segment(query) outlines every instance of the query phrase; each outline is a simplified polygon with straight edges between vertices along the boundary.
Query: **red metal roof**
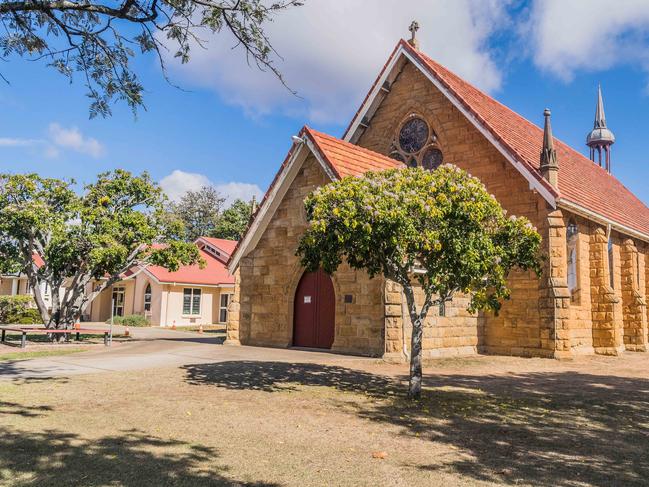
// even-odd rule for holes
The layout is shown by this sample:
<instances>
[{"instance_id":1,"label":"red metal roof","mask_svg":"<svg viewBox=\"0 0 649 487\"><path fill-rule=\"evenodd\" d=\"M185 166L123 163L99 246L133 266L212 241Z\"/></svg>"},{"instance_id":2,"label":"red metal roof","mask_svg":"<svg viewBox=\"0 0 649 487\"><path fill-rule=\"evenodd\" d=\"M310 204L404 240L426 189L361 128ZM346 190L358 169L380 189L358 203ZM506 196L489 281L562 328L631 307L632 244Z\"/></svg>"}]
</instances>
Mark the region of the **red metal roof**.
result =
<instances>
[{"instance_id":1,"label":"red metal roof","mask_svg":"<svg viewBox=\"0 0 649 487\"><path fill-rule=\"evenodd\" d=\"M237 245L237 241L210 237L199 237L203 240L218 248L226 253L231 255Z\"/></svg>"},{"instance_id":2,"label":"red metal roof","mask_svg":"<svg viewBox=\"0 0 649 487\"><path fill-rule=\"evenodd\" d=\"M171 272L160 266L149 266L145 269L156 278L159 282L198 285L234 285L234 277L229 272L225 264L204 250L200 250L200 254L207 265L202 269L198 265L182 266L175 272Z\"/></svg>"},{"instance_id":3,"label":"red metal roof","mask_svg":"<svg viewBox=\"0 0 649 487\"><path fill-rule=\"evenodd\" d=\"M37 252L33 252L32 257L34 264L40 269L45 263L43 259Z\"/></svg>"},{"instance_id":4,"label":"red metal roof","mask_svg":"<svg viewBox=\"0 0 649 487\"><path fill-rule=\"evenodd\" d=\"M322 156L339 178L350 176L358 176L370 171L379 171L401 167L405 167L402 163L386 156L312 129L305 126L302 133L310 138Z\"/></svg>"},{"instance_id":5,"label":"red metal roof","mask_svg":"<svg viewBox=\"0 0 649 487\"><path fill-rule=\"evenodd\" d=\"M649 235L649 208L616 178L571 147L555 138L555 145L559 167L559 198L575 204L643 234ZM403 39L400 44L410 53L422 62L432 75L439 80L482 125L520 161L526 165L530 171L537 179L543 180L538 168L544 130L476 88L424 54L415 49Z\"/></svg>"}]
</instances>

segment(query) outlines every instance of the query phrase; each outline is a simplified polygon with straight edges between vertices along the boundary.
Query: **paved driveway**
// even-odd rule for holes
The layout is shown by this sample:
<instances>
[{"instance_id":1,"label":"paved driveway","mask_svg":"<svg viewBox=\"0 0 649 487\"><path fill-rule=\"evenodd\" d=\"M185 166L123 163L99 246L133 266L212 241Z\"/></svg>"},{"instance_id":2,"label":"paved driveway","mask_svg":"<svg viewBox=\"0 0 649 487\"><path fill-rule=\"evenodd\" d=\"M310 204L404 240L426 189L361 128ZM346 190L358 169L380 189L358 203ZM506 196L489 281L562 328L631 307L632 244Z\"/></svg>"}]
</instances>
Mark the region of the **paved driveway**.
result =
<instances>
[{"instance_id":1,"label":"paved driveway","mask_svg":"<svg viewBox=\"0 0 649 487\"><path fill-rule=\"evenodd\" d=\"M317 352L289 349L279 349L256 347L222 346L223 338L204 334L159 328L130 328L133 342L116 344L112 347L97 349L76 354L26 360L0 362L0 379L37 378L75 375L102 372L123 371L229 361L233 360L326 363L334 363L357 361L370 361L374 359L346 356L323 352ZM116 333L121 332L122 328L115 326Z\"/></svg>"}]
</instances>

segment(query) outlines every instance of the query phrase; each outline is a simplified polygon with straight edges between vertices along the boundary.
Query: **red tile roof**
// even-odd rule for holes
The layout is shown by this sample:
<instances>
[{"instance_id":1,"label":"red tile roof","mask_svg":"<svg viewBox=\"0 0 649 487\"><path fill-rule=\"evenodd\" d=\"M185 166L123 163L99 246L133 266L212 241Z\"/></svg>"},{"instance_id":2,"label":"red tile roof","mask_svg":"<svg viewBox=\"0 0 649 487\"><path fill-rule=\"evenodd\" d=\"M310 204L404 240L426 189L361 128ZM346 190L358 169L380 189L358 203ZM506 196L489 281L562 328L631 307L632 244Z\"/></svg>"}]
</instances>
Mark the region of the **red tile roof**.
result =
<instances>
[{"instance_id":1,"label":"red tile roof","mask_svg":"<svg viewBox=\"0 0 649 487\"><path fill-rule=\"evenodd\" d=\"M36 252L35 251L32 255L32 258L35 265L40 269L45 263L42 257Z\"/></svg>"},{"instance_id":2,"label":"red tile roof","mask_svg":"<svg viewBox=\"0 0 649 487\"><path fill-rule=\"evenodd\" d=\"M555 138L555 145L559 167L559 205L562 199L575 204L643 234L649 235L649 209L628 189L615 177L566 144ZM476 88L411 46L404 40L399 43L426 67L431 75L438 79L481 124L520 161L524 164L534 176L545 184L538 169L543 133L542 129Z\"/></svg>"},{"instance_id":3,"label":"red tile roof","mask_svg":"<svg viewBox=\"0 0 649 487\"><path fill-rule=\"evenodd\" d=\"M153 275L159 282L198 285L234 285L234 277L229 272L225 264L204 250L200 250L200 254L206 263L206 265L202 270L198 265L182 266L175 272L169 271L162 267L156 266L150 266L146 268L147 272Z\"/></svg>"},{"instance_id":4,"label":"red tile roof","mask_svg":"<svg viewBox=\"0 0 649 487\"><path fill-rule=\"evenodd\" d=\"M237 245L237 241L210 237L200 237L200 239L204 240L214 246L218 248L226 253L231 255Z\"/></svg>"},{"instance_id":5,"label":"red tile roof","mask_svg":"<svg viewBox=\"0 0 649 487\"><path fill-rule=\"evenodd\" d=\"M337 176L340 178L348 176L358 176L370 171L379 171L401 167L405 167L402 163L386 156L380 154L329 135L314 130L306 126L303 130L303 134L308 136L313 142L315 146Z\"/></svg>"},{"instance_id":6,"label":"red tile roof","mask_svg":"<svg viewBox=\"0 0 649 487\"><path fill-rule=\"evenodd\" d=\"M339 178L347 176L357 176L369 171L377 171L404 166L400 162L383 155L315 130L305 125L299 133L299 137L308 137L335 175ZM252 218L253 221L264 206L271 192L295 151L301 145L293 144L265 194ZM237 242L232 251L230 261L246 237L250 229L250 224L241 239Z\"/></svg>"}]
</instances>

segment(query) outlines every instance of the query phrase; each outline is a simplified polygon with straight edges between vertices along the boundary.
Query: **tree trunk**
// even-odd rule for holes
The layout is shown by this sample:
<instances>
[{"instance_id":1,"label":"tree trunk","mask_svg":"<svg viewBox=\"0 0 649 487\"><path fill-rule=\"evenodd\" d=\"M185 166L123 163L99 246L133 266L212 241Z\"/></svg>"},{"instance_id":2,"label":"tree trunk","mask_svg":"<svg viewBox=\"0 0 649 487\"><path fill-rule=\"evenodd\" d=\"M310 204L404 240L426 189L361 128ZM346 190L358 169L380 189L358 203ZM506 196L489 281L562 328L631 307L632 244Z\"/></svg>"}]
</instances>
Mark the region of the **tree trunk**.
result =
<instances>
[{"instance_id":1,"label":"tree trunk","mask_svg":"<svg viewBox=\"0 0 649 487\"><path fill-rule=\"evenodd\" d=\"M418 316L412 320L411 356L410 363L410 372L408 398L412 399L418 399L421 397L422 379L422 348L423 326L422 319Z\"/></svg>"},{"instance_id":2,"label":"tree trunk","mask_svg":"<svg viewBox=\"0 0 649 487\"><path fill-rule=\"evenodd\" d=\"M411 285L405 285L403 288L410 317L412 324L411 349L410 365L409 386L408 397L411 399L419 399L421 395L422 379L422 348L423 326L423 317L417 312L414 293Z\"/></svg>"}]
</instances>

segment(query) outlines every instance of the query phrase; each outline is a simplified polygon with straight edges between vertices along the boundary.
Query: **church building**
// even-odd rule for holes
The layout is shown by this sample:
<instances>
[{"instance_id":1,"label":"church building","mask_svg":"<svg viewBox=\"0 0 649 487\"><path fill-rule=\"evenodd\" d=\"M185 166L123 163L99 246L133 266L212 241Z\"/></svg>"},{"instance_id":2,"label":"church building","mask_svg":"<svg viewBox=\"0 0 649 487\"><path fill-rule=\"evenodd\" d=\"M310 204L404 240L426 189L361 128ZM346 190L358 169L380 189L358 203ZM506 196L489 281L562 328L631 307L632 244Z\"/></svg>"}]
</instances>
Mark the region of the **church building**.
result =
<instances>
[{"instance_id":1,"label":"church building","mask_svg":"<svg viewBox=\"0 0 649 487\"><path fill-rule=\"evenodd\" d=\"M298 135L228 264L236 279L228 324L228 344L318 348L401 361L409 357L411 326L400 286L380 276L373 279L344 265L330 277L322 271L306 274L294 252L307 225L303 199L317 187L348 176L361 177L365 172L417 165L433 171L442 163L451 163L478 177L509 214L528 217L543 237L544 269L540 279L532 272L513 271L508 278L511 295L497 316L493 312L468 313L468 297L457 296L442 315L432 310L425 322L423 343L424 357L467 355L481 353L564 358L584 354L618 355L624 351L646 352L648 347L646 297L649 292L649 209L612 174L613 133L607 128L601 89L598 94L594 127L587 137L590 159L552 136L550 110L539 111L540 128L446 69L419 50L413 22L411 39L397 44L341 139L304 127Z\"/></svg>"}]
</instances>

